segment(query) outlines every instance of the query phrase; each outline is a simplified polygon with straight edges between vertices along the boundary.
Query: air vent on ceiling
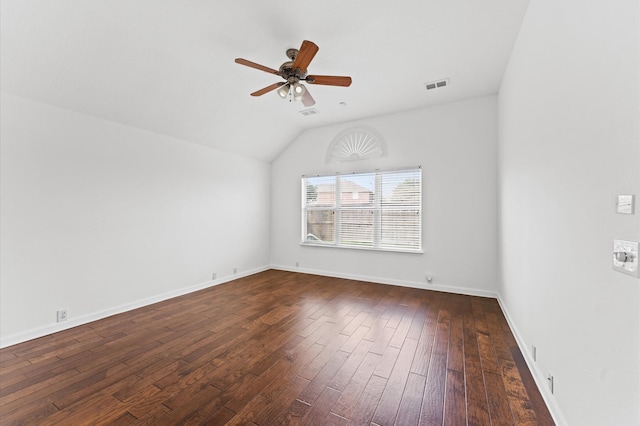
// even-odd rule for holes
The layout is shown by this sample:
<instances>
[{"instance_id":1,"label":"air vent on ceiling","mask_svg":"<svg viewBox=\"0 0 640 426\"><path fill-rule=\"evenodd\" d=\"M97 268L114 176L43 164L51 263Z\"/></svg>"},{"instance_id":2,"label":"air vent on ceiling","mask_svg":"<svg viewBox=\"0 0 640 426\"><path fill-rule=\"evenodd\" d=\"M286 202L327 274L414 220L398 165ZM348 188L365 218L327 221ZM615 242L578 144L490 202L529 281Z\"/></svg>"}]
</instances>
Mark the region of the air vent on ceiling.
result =
<instances>
[{"instance_id":1,"label":"air vent on ceiling","mask_svg":"<svg viewBox=\"0 0 640 426\"><path fill-rule=\"evenodd\" d=\"M313 108L309 108L309 109L299 111L302 115L307 116L315 115L319 114L319 111L317 109Z\"/></svg>"},{"instance_id":2,"label":"air vent on ceiling","mask_svg":"<svg viewBox=\"0 0 640 426\"><path fill-rule=\"evenodd\" d=\"M435 81L425 83L426 90L433 90L438 88L445 87L449 85L449 79L447 78L448 79L443 79Z\"/></svg>"}]
</instances>

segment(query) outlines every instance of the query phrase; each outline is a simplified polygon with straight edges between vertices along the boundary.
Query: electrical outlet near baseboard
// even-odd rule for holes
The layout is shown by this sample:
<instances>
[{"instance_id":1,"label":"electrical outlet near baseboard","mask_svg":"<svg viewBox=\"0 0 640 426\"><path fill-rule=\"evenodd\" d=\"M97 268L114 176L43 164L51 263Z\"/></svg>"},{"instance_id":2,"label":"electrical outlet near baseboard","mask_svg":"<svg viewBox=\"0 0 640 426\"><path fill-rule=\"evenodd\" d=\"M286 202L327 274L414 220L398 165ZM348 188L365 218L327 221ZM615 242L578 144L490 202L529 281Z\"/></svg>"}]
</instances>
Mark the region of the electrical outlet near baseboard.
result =
<instances>
[{"instance_id":1,"label":"electrical outlet near baseboard","mask_svg":"<svg viewBox=\"0 0 640 426\"><path fill-rule=\"evenodd\" d=\"M537 361L537 349L535 345L532 345L532 353L531 351L533 361Z\"/></svg>"},{"instance_id":2,"label":"electrical outlet near baseboard","mask_svg":"<svg viewBox=\"0 0 640 426\"><path fill-rule=\"evenodd\" d=\"M215 273L212 273L212 280L216 280L217 278L217 273L213 272Z\"/></svg>"},{"instance_id":3,"label":"electrical outlet near baseboard","mask_svg":"<svg viewBox=\"0 0 640 426\"><path fill-rule=\"evenodd\" d=\"M57 322L60 322L67 321L68 317L68 310L66 309L62 309L57 311Z\"/></svg>"},{"instance_id":4,"label":"electrical outlet near baseboard","mask_svg":"<svg viewBox=\"0 0 640 426\"><path fill-rule=\"evenodd\" d=\"M237 272L237 268L233 268L233 274L236 274Z\"/></svg>"}]
</instances>

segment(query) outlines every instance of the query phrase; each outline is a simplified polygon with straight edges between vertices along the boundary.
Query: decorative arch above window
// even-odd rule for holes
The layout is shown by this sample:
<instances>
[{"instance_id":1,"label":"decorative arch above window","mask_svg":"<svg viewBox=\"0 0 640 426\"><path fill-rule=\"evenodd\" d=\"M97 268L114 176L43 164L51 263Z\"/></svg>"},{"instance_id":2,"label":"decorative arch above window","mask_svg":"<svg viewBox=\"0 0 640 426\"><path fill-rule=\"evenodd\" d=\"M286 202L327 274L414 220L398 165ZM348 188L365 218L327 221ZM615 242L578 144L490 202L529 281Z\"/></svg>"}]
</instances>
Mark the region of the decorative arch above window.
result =
<instances>
[{"instance_id":1,"label":"decorative arch above window","mask_svg":"<svg viewBox=\"0 0 640 426\"><path fill-rule=\"evenodd\" d=\"M326 163L353 161L373 158L384 157L387 155L386 143L380 133L368 126L357 126L345 130L337 135L329 146L326 157Z\"/></svg>"}]
</instances>

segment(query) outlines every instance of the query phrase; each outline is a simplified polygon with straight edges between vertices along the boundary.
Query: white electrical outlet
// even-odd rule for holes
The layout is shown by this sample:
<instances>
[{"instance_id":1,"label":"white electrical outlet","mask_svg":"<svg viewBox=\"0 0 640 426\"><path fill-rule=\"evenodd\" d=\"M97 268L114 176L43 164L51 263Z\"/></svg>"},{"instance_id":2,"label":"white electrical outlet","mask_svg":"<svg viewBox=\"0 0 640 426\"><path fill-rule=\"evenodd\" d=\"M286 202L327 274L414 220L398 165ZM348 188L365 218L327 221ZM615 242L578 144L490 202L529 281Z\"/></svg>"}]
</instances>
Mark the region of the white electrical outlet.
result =
<instances>
[{"instance_id":1,"label":"white electrical outlet","mask_svg":"<svg viewBox=\"0 0 640 426\"><path fill-rule=\"evenodd\" d=\"M237 272L237 268L233 268L233 274L236 274Z\"/></svg>"},{"instance_id":2,"label":"white electrical outlet","mask_svg":"<svg viewBox=\"0 0 640 426\"><path fill-rule=\"evenodd\" d=\"M295 265L297 267L299 267L299 262L296 262Z\"/></svg>"},{"instance_id":3,"label":"white electrical outlet","mask_svg":"<svg viewBox=\"0 0 640 426\"><path fill-rule=\"evenodd\" d=\"M433 281L433 275L432 275L428 273L426 275L426 279L428 283L432 283Z\"/></svg>"},{"instance_id":4,"label":"white electrical outlet","mask_svg":"<svg viewBox=\"0 0 640 426\"><path fill-rule=\"evenodd\" d=\"M217 278L217 274L214 272L212 275L212 280L216 280Z\"/></svg>"},{"instance_id":5,"label":"white electrical outlet","mask_svg":"<svg viewBox=\"0 0 640 426\"><path fill-rule=\"evenodd\" d=\"M62 322L67 320L68 318L68 311L67 309L57 310L57 322Z\"/></svg>"},{"instance_id":6,"label":"white electrical outlet","mask_svg":"<svg viewBox=\"0 0 640 426\"><path fill-rule=\"evenodd\" d=\"M535 345L532 345L532 357L535 362L537 359L537 349Z\"/></svg>"}]
</instances>

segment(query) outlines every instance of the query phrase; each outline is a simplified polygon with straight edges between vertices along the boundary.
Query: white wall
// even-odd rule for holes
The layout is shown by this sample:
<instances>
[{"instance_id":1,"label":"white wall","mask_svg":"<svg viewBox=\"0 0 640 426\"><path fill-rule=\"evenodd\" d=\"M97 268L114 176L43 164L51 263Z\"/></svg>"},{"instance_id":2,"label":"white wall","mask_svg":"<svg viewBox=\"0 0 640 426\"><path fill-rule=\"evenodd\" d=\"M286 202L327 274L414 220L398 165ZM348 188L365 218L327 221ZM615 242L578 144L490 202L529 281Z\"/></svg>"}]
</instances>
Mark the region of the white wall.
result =
<instances>
[{"instance_id":1,"label":"white wall","mask_svg":"<svg viewBox=\"0 0 640 426\"><path fill-rule=\"evenodd\" d=\"M356 122L308 130L299 137L272 163L272 199L271 264L278 268L311 272L334 276L361 278L372 281L495 296L497 276L497 111L495 95L436 107L372 118ZM423 166L423 254L395 253L345 249L300 246L301 212L300 177L304 174L331 173L338 171L355 171L409 166ZM389 155L385 158L328 164L324 163L327 149L339 132L356 125L368 125L380 132L387 144ZM434 275L433 285L427 285L426 272Z\"/></svg>"},{"instance_id":2,"label":"white wall","mask_svg":"<svg viewBox=\"0 0 640 426\"><path fill-rule=\"evenodd\" d=\"M1 252L0 321L3 346L112 313L212 284L212 273L216 271L219 282L231 277L234 266L240 275L268 267L270 165L68 111L2 94L1 162ZM56 325L56 310L67 307L70 320Z\"/></svg>"},{"instance_id":3,"label":"white wall","mask_svg":"<svg viewBox=\"0 0 640 426\"><path fill-rule=\"evenodd\" d=\"M640 241L640 215L637 198L635 216L615 214L616 194L634 194L640 198L639 4L637 0L602 2L571 0L531 0L499 94L501 257L502 270L501 301L526 348L537 346L537 362L532 364L542 383L549 371L555 378L555 393L548 399L570 425L640 425L640 280L614 271L611 267L612 238Z\"/></svg>"}]
</instances>

